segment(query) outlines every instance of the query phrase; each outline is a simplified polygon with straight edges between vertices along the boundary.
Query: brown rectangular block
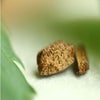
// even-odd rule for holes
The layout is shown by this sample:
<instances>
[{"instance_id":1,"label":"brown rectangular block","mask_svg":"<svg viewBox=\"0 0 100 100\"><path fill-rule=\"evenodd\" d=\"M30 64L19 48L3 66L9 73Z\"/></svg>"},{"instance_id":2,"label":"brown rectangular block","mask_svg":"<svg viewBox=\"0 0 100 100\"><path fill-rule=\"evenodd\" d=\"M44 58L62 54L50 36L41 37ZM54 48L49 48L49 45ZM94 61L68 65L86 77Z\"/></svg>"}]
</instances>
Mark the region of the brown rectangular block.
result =
<instances>
[{"instance_id":1,"label":"brown rectangular block","mask_svg":"<svg viewBox=\"0 0 100 100\"><path fill-rule=\"evenodd\" d=\"M82 45L81 45L77 47L75 53L76 58L77 66L78 67L76 71L76 74L81 74L79 75L86 73L86 72L89 68L89 64L86 52L85 47Z\"/></svg>"}]
</instances>

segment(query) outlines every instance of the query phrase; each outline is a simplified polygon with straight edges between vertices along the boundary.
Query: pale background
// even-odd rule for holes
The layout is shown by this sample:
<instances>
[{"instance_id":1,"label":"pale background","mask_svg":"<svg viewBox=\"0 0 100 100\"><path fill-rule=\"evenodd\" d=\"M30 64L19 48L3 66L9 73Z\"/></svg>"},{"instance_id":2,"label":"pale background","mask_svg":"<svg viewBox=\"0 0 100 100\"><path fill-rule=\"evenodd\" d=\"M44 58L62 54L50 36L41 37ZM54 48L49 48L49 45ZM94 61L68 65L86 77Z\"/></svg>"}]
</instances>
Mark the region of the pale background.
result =
<instances>
[{"instance_id":1,"label":"pale background","mask_svg":"<svg viewBox=\"0 0 100 100\"><path fill-rule=\"evenodd\" d=\"M25 76L28 82L34 87L37 92L37 94L35 98L35 100L83 100L100 100L100 61L99 63L100 57L96 58L88 48L87 49L88 56L89 58L90 66L90 70L85 75L80 77L76 77L73 73L71 68L60 74L45 78L40 78L37 73L37 68L36 57L39 50L40 50L52 42L59 39L64 39L58 35L54 36L52 32L47 30L46 29L42 27L42 29L36 30L36 28L32 26L31 19L34 23L39 22L40 22L38 25L37 23L37 28L39 24L41 28L40 23L44 24L43 23L42 21L55 20L69 20L85 18L89 19L93 18L94 19L100 19L100 17L99 0L47 0L5 0L3 1L2 2L2 17L9 30L9 32L8 33L14 50L19 57L21 59L25 66L25 71L21 70ZM66 40L73 42L75 42L74 37L71 37L66 35ZM15 62L19 67L20 69L20 65L19 63ZM98 70L97 68L96 70L95 66L99 66Z\"/></svg>"}]
</instances>

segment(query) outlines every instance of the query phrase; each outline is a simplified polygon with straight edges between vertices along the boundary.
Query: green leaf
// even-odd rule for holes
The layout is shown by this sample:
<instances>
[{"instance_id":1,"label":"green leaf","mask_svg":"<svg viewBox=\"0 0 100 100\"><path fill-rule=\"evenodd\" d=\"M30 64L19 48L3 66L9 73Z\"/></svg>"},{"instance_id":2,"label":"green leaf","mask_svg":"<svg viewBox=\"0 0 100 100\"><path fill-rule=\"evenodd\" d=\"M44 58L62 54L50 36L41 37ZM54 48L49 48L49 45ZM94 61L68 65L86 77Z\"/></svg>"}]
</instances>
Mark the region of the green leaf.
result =
<instances>
[{"instance_id":1,"label":"green leaf","mask_svg":"<svg viewBox=\"0 0 100 100\"><path fill-rule=\"evenodd\" d=\"M27 82L25 78L15 63L13 62L14 60L20 63L21 64L22 64L18 57L15 54L12 49L7 36L2 26L1 33L1 48L0 46L1 52L1 69L2 73L1 78L1 90L2 90L1 94L2 100L31 100L32 96L36 95L35 94L35 91L34 90Z\"/></svg>"},{"instance_id":2,"label":"green leaf","mask_svg":"<svg viewBox=\"0 0 100 100\"><path fill-rule=\"evenodd\" d=\"M6 55L10 58L10 59L18 61L22 66L23 67L24 67L23 63L21 61L16 55L13 51L8 38L4 29L3 30L3 25L1 30L2 36L1 34L2 38L1 39L2 43L1 41L2 48L4 52L8 52L10 53Z\"/></svg>"}]
</instances>

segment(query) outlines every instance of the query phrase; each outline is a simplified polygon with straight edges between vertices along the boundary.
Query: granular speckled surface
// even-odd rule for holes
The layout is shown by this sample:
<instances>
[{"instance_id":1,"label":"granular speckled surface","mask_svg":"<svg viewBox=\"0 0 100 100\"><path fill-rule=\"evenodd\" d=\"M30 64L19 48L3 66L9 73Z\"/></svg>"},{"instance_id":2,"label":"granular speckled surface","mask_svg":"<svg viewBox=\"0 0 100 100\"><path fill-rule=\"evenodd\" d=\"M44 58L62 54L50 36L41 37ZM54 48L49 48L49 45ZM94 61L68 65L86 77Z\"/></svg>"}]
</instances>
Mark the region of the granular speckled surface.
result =
<instances>
[{"instance_id":1,"label":"granular speckled surface","mask_svg":"<svg viewBox=\"0 0 100 100\"><path fill-rule=\"evenodd\" d=\"M38 68L40 75L42 75L46 76L58 73L66 69L72 64L73 64L75 60L74 57L74 45L67 43L64 41L57 41L51 44L47 47L40 51L37 57Z\"/></svg>"}]
</instances>

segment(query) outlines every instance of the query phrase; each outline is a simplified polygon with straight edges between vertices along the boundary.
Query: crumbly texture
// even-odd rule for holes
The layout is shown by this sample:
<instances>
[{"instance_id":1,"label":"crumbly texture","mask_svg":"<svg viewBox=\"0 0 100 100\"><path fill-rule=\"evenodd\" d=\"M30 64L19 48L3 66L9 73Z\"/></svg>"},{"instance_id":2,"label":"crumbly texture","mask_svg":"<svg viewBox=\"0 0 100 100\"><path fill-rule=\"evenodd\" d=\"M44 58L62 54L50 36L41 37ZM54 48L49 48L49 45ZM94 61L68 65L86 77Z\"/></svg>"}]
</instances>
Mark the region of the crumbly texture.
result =
<instances>
[{"instance_id":1,"label":"crumbly texture","mask_svg":"<svg viewBox=\"0 0 100 100\"><path fill-rule=\"evenodd\" d=\"M67 43L63 41L59 41L55 42L51 44L46 48L39 52L37 56L37 61L39 73L41 75L46 76L50 75L55 74L64 70L70 66L70 65L74 63L75 60L74 55L74 46L71 44Z\"/></svg>"},{"instance_id":2,"label":"crumbly texture","mask_svg":"<svg viewBox=\"0 0 100 100\"><path fill-rule=\"evenodd\" d=\"M89 64L88 59L86 54L86 50L85 50L84 46L81 45L76 48L75 56L76 54L77 67L76 74L80 74L79 75L86 73L86 72L89 68Z\"/></svg>"}]
</instances>

